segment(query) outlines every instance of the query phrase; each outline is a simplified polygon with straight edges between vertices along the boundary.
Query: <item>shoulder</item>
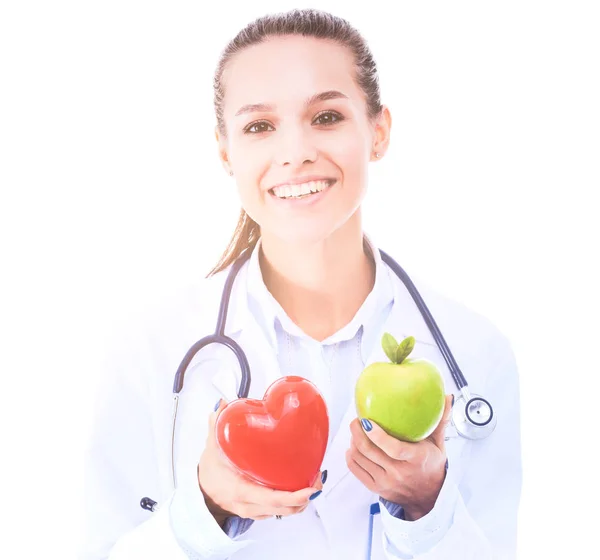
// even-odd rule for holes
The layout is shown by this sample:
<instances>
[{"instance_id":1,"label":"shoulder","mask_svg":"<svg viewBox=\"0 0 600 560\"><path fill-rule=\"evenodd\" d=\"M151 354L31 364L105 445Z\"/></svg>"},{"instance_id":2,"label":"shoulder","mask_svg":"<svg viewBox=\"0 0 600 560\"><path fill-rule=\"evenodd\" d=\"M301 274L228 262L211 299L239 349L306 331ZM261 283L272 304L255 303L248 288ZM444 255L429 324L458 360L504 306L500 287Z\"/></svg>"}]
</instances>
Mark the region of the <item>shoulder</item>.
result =
<instances>
[{"instance_id":1,"label":"shoulder","mask_svg":"<svg viewBox=\"0 0 600 560\"><path fill-rule=\"evenodd\" d=\"M139 302L132 308L126 311L120 319L127 331L139 326L139 331L147 335L152 333L159 336L161 332L172 330L187 324L196 324L216 320L223 288L229 269L225 269L210 277L188 278L155 292L149 297Z\"/></svg>"},{"instance_id":2,"label":"shoulder","mask_svg":"<svg viewBox=\"0 0 600 560\"><path fill-rule=\"evenodd\" d=\"M496 323L479 311L455 298L441 292L421 277L412 277L414 282L457 362L469 382L475 380L485 385L494 381L489 378L499 371L504 375L508 375L507 369L511 369L516 378L516 368L512 344L507 334L502 331ZM435 344L432 334L429 342Z\"/></svg>"},{"instance_id":3,"label":"shoulder","mask_svg":"<svg viewBox=\"0 0 600 560\"><path fill-rule=\"evenodd\" d=\"M107 367L121 378L147 378L152 371L175 373L179 361L196 341L214 330L216 323L223 288L228 272L228 268L208 278L187 278L178 283L158 291L110 317L103 331L101 354L102 368L106 371Z\"/></svg>"},{"instance_id":4,"label":"shoulder","mask_svg":"<svg viewBox=\"0 0 600 560\"><path fill-rule=\"evenodd\" d=\"M464 356L463 360L483 362L498 352L510 352L510 344L507 337L491 319L474 308L433 286L432 282L417 271L403 269L398 273L405 272L415 286L452 352ZM391 281L395 285L394 292L397 299L398 320L404 323L411 322L415 330L414 338L426 345L437 346L436 342L417 306L416 302L410 294L410 290L394 272L394 262L385 262ZM393 253L387 256L393 261ZM372 246L378 246L371 241Z\"/></svg>"},{"instance_id":5,"label":"shoulder","mask_svg":"<svg viewBox=\"0 0 600 560\"><path fill-rule=\"evenodd\" d=\"M435 309L435 321L447 325L450 330L457 331L462 335L466 342L478 344L486 340L497 340L506 339L506 336L491 319L480 311L450 295L443 293L440 289L433 287L427 280L420 278L413 279L430 310Z\"/></svg>"},{"instance_id":6,"label":"shoulder","mask_svg":"<svg viewBox=\"0 0 600 560\"><path fill-rule=\"evenodd\" d=\"M189 279L169 288L169 290L156 295L154 300L148 302L140 312L149 325L153 325L156 329L175 323L185 323L189 321L196 324L208 322L216 319L223 289L229 268L207 278L197 278Z\"/></svg>"}]
</instances>

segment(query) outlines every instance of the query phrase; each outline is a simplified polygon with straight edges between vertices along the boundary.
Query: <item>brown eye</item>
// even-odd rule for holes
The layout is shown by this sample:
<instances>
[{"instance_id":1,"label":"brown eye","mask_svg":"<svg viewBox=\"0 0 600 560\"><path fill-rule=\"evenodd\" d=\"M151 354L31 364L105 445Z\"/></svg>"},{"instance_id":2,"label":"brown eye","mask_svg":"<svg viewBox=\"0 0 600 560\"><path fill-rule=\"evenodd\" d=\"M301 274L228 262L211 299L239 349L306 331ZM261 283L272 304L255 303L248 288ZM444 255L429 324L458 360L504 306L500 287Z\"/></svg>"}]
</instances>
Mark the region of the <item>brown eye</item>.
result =
<instances>
[{"instance_id":1,"label":"brown eye","mask_svg":"<svg viewBox=\"0 0 600 560\"><path fill-rule=\"evenodd\" d=\"M270 127L269 123L265 121L257 121L250 124L244 129L244 133L256 134L268 131L268 127Z\"/></svg>"},{"instance_id":2,"label":"brown eye","mask_svg":"<svg viewBox=\"0 0 600 560\"><path fill-rule=\"evenodd\" d=\"M315 118L315 123L323 125L330 125L343 120L345 118L341 114L331 111L328 111L321 113Z\"/></svg>"}]
</instances>

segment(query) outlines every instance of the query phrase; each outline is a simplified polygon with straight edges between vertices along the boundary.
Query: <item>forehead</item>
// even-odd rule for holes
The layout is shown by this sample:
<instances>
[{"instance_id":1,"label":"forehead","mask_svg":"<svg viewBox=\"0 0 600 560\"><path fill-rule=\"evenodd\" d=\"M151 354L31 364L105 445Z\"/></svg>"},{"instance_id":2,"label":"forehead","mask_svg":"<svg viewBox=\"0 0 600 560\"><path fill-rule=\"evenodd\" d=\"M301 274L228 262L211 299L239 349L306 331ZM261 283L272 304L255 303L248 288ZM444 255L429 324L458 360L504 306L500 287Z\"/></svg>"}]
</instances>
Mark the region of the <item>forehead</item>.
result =
<instances>
[{"instance_id":1,"label":"forehead","mask_svg":"<svg viewBox=\"0 0 600 560\"><path fill-rule=\"evenodd\" d=\"M283 110L301 105L310 96L323 91L339 90L355 102L361 102L364 96L355 81L354 59L351 52L348 48L331 41L299 36L269 38L263 43L246 48L229 61L223 77L225 89L224 108L225 115L232 116L243 104L256 103L272 103Z\"/></svg>"}]
</instances>

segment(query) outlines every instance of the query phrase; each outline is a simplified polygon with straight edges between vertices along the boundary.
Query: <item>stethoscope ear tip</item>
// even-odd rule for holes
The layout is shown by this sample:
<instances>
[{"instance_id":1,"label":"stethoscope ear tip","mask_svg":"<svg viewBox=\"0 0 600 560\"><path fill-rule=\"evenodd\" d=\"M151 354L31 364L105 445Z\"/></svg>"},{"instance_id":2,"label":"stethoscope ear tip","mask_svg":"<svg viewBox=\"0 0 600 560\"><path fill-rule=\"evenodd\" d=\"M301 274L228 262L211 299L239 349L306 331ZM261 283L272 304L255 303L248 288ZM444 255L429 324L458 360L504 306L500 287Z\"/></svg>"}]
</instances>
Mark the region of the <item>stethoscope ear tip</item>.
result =
<instances>
[{"instance_id":1,"label":"stethoscope ear tip","mask_svg":"<svg viewBox=\"0 0 600 560\"><path fill-rule=\"evenodd\" d=\"M143 497L140 502L140 506L144 509L149 511L154 512L154 509L157 504L157 502L153 500L148 497Z\"/></svg>"}]
</instances>

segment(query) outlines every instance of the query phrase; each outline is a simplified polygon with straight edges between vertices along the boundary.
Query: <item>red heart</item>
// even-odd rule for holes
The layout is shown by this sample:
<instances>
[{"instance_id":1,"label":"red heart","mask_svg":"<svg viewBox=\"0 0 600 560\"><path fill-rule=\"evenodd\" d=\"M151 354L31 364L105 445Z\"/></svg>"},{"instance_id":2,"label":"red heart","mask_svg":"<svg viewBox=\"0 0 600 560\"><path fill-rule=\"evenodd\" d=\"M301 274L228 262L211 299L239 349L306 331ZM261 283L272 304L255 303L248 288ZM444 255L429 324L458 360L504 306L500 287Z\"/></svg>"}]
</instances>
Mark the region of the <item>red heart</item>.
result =
<instances>
[{"instance_id":1,"label":"red heart","mask_svg":"<svg viewBox=\"0 0 600 560\"><path fill-rule=\"evenodd\" d=\"M328 442L329 422L326 404L316 386L306 379L298 376L289 376L278 379L266 391L263 400L249 399L238 399L228 403L219 415L216 424L216 439L219 446L232 465L254 482L278 490L295 491L312 486L318 476Z\"/></svg>"}]
</instances>

